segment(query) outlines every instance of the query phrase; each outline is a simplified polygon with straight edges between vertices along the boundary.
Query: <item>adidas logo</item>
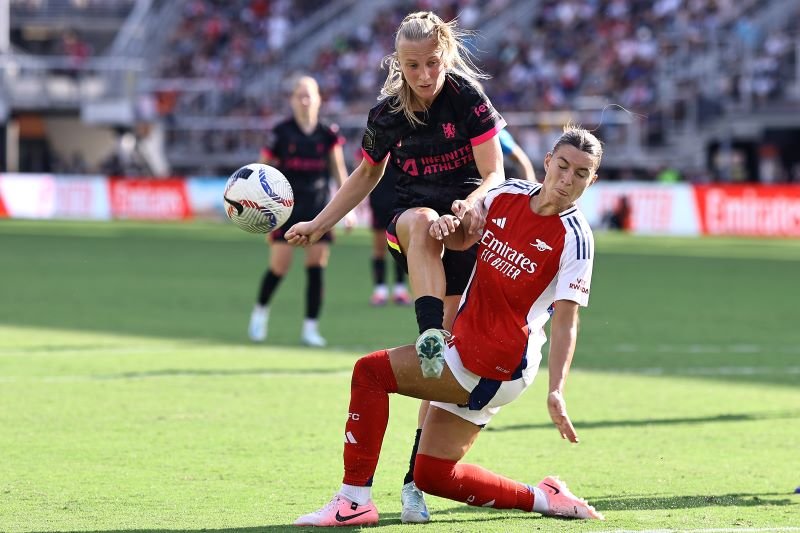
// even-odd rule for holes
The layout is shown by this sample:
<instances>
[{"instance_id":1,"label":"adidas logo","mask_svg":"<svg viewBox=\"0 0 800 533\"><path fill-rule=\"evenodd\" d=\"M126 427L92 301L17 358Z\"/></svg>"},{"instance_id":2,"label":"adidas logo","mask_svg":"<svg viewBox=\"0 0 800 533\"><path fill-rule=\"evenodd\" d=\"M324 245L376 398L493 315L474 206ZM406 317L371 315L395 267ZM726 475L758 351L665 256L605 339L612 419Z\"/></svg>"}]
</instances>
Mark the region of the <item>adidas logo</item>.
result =
<instances>
[{"instance_id":1,"label":"adidas logo","mask_svg":"<svg viewBox=\"0 0 800 533\"><path fill-rule=\"evenodd\" d=\"M352 432L348 431L345 434L344 442L346 443L355 444L357 443L357 441L353 435Z\"/></svg>"},{"instance_id":2,"label":"adidas logo","mask_svg":"<svg viewBox=\"0 0 800 533\"><path fill-rule=\"evenodd\" d=\"M491 221L502 229L504 229L506 222L506 217L502 217L504 218L500 218L492 219Z\"/></svg>"}]
</instances>

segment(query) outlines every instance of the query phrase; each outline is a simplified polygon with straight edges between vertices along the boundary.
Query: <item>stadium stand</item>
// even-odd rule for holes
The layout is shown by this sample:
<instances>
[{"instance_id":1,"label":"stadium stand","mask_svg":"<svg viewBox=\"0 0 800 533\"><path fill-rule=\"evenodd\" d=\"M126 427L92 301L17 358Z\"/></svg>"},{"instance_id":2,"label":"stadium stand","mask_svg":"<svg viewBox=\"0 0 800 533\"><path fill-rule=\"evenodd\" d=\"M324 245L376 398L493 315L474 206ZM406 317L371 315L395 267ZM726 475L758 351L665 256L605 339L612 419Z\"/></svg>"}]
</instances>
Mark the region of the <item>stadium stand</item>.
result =
<instances>
[{"instance_id":1,"label":"stadium stand","mask_svg":"<svg viewBox=\"0 0 800 533\"><path fill-rule=\"evenodd\" d=\"M793 0L491 0L330 0L186 0L181 2L162 0L10 0L10 46L2 56L4 71L0 109L13 116L30 110L45 116L53 109L75 113L97 124L140 138L144 129L153 138L137 164L117 166L120 173L183 173L220 176L256 156L269 126L284 113L283 83L294 73L305 70L319 79L329 120L337 122L356 146L369 107L374 104L383 77L379 60L393 48L393 30L407 11L432 8L447 18L458 16L461 26L478 32L471 45L480 65L493 76L485 87L524 149L537 162L568 117L595 128L607 144L606 177L653 179L665 168L674 168L685 180L736 180L725 160L744 159L744 179L759 180L759 154L777 152L781 163L776 181L792 181L800 165L798 144L800 95L800 3ZM119 150L101 159L85 155L78 167L101 169ZM56 148L62 163L73 157ZM112 145L120 145L123 135L116 133Z\"/></svg>"}]
</instances>

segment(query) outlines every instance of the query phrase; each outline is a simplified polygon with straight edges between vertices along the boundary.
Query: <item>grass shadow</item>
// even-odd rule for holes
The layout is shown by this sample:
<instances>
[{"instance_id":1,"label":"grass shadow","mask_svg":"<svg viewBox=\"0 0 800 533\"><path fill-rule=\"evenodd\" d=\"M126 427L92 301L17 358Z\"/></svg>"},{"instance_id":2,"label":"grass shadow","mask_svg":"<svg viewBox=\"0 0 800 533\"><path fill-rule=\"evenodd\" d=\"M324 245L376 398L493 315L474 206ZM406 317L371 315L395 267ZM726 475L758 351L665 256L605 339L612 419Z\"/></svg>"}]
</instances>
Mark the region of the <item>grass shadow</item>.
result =
<instances>
[{"instance_id":1,"label":"grass shadow","mask_svg":"<svg viewBox=\"0 0 800 533\"><path fill-rule=\"evenodd\" d=\"M620 427L634 427L668 425L720 423L765 420L795 419L800 417L800 411L782 411L778 412L768 412L756 414L745 413L739 414L722 414L713 416L695 417L681 417L661 419L617 420L584 421L574 421L576 426L580 429L586 429ZM483 431L493 431L497 432L536 429L549 429L553 427L551 422L534 424L519 424L504 426L487 426Z\"/></svg>"},{"instance_id":2,"label":"grass shadow","mask_svg":"<svg viewBox=\"0 0 800 533\"><path fill-rule=\"evenodd\" d=\"M637 496L629 497L616 495L596 498L592 498L592 503L595 507L604 511L649 510L662 509L684 509L706 507L742 507L783 506L792 505L798 503L786 497L786 493L765 493L757 494L731 493L733 494L711 495L677 496L668 497L656 496ZM770 496L784 496L780 499L764 499Z\"/></svg>"}]
</instances>

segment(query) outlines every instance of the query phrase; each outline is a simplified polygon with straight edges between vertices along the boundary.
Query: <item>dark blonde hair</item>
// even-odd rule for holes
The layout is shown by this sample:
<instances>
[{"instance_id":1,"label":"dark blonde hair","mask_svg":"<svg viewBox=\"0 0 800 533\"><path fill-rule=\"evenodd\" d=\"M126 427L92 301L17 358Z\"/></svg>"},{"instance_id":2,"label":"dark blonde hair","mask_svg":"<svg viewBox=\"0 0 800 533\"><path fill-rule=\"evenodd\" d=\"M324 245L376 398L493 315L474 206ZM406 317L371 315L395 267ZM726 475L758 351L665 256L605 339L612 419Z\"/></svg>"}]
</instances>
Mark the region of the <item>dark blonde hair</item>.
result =
<instances>
[{"instance_id":1,"label":"dark blonde hair","mask_svg":"<svg viewBox=\"0 0 800 533\"><path fill-rule=\"evenodd\" d=\"M489 77L474 65L471 54L463 42L471 32L458 28L455 20L445 22L432 11L410 13L405 17L398 28L395 38L395 51L383 58L382 65L388 69L387 77L381 90L379 100L394 97L389 103L391 112L402 112L412 125L424 124L414 113L412 106L414 99L413 91L404 79L398 58L397 45L401 39L416 42L433 38L442 54L442 60L446 71L458 74L474 84L480 79L485 79Z\"/></svg>"},{"instance_id":2,"label":"dark blonde hair","mask_svg":"<svg viewBox=\"0 0 800 533\"><path fill-rule=\"evenodd\" d=\"M595 170L599 167L603 153L603 149L601 141L593 134L579 125L571 122L564 125L562 133L553 146L551 152L555 153L558 148L563 145L570 145L592 156L596 162Z\"/></svg>"}]
</instances>

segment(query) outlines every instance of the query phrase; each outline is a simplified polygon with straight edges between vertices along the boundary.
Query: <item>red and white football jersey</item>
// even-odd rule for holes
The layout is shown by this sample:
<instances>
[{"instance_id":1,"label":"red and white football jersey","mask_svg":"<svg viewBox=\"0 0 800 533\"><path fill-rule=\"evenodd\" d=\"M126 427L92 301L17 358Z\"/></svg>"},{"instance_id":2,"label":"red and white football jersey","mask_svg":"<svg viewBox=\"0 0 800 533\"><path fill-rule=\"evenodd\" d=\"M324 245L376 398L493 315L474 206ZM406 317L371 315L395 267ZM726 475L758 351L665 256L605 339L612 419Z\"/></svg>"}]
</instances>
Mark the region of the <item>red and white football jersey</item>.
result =
<instances>
[{"instance_id":1,"label":"red and white football jersey","mask_svg":"<svg viewBox=\"0 0 800 533\"><path fill-rule=\"evenodd\" d=\"M530 199L541 190L541 184L513 179L490 191L484 202L488 212L485 228L479 244L477 262L469 284L463 296L453 328L454 342L466 369L482 377L503 381L519 378L524 368L538 365L541 359L541 347L547 341L543 327L549 318L548 307L556 300L572 300L583 306L588 306L594 251L594 243L591 228L577 207L572 207L557 215L539 216L530 209Z\"/></svg>"}]
</instances>

